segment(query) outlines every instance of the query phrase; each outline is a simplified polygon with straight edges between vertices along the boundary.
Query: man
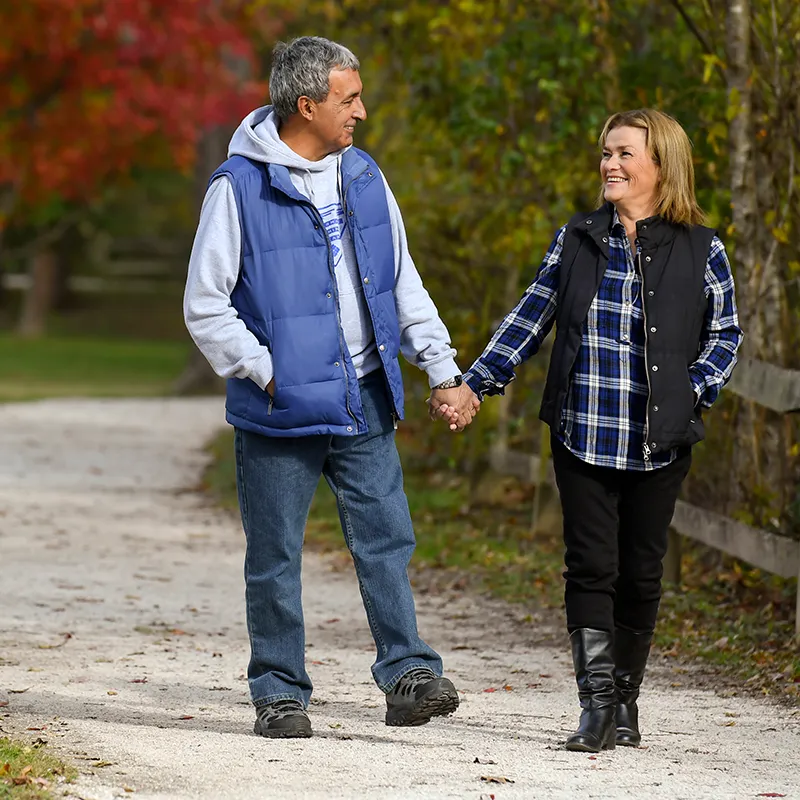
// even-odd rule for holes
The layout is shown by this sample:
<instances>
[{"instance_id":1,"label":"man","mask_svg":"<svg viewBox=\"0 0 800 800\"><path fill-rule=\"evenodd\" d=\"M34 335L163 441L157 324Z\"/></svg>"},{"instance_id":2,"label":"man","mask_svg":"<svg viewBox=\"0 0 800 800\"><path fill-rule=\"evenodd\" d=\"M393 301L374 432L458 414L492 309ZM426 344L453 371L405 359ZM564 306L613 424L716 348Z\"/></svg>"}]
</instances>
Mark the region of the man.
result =
<instances>
[{"instance_id":1,"label":"man","mask_svg":"<svg viewBox=\"0 0 800 800\"><path fill-rule=\"evenodd\" d=\"M323 474L337 498L343 532L354 561L367 617L377 650L372 676L386 695L388 725L419 725L457 710L458 695L451 681L443 677L441 658L419 638L407 568L415 543L394 436L398 420L403 418L403 390L397 352L427 373L435 404L455 404L461 380L448 335L409 255L404 227L396 201L372 157L352 146L355 127L366 118L357 58L344 46L319 37L305 37L275 47L270 89L272 104L248 115L232 138L228 160L211 176L191 257L184 304L186 324L195 342L217 373L228 379L226 418L234 426L238 492L247 545L245 564L247 617L251 648L248 678L256 714L255 733L269 737L309 737L312 729L306 711L313 687L304 666L304 631L301 600L301 552L305 522L318 480ZM457 420L461 428L472 418L468 413Z\"/></svg>"}]
</instances>

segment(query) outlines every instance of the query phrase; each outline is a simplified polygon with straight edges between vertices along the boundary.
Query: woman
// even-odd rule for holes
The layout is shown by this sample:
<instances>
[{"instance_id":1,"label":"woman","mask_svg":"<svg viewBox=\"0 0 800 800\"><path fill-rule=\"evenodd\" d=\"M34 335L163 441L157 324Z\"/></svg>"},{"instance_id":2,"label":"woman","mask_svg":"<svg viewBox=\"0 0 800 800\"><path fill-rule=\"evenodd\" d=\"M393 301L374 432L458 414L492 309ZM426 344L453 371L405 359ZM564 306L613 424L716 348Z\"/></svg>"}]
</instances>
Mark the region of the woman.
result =
<instances>
[{"instance_id":1,"label":"woman","mask_svg":"<svg viewBox=\"0 0 800 800\"><path fill-rule=\"evenodd\" d=\"M579 214L559 230L531 286L464 377L463 408L445 406L433 411L463 428L474 401L499 392L514 378L514 368L536 352L555 322L557 328L540 416L551 427L553 462L563 510L567 620L582 712L577 730L567 741L567 750L592 751L640 743L637 700L651 644L661 592L662 560L676 500L691 463L691 446L703 438L702 408L710 408L732 373L742 336L738 323L732 274L724 247L714 231L702 226L704 216L695 199L691 144L681 126L671 117L649 108L612 115L601 133L602 206L590 214Z\"/></svg>"}]
</instances>

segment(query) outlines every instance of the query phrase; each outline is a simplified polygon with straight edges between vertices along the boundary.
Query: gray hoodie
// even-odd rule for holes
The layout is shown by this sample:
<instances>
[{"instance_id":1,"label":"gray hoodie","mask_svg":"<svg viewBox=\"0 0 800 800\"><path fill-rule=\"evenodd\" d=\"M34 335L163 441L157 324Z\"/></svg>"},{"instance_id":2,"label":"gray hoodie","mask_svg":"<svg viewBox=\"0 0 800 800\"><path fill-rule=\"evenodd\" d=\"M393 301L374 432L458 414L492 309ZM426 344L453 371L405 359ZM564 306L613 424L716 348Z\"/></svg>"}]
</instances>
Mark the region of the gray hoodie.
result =
<instances>
[{"instance_id":1,"label":"gray hoodie","mask_svg":"<svg viewBox=\"0 0 800 800\"><path fill-rule=\"evenodd\" d=\"M264 390L274 374L269 350L248 330L231 304L230 297L240 274L241 234L233 189L227 176L212 182L204 200L190 260L184 300L184 317L192 338L217 373L223 377L250 378ZM231 141L228 153L287 167L295 188L318 208L332 244L343 334L359 378L380 367L371 321L361 286L354 248L343 217L340 172L342 150L317 161L309 161L296 154L279 138L277 117L269 105L253 112L240 124ZM395 297L401 336L401 351L406 358L427 373L431 387L459 373L447 332L408 252L406 234L400 211L384 177L392 228L396 282Z\"/></svg>"}]
</instances>

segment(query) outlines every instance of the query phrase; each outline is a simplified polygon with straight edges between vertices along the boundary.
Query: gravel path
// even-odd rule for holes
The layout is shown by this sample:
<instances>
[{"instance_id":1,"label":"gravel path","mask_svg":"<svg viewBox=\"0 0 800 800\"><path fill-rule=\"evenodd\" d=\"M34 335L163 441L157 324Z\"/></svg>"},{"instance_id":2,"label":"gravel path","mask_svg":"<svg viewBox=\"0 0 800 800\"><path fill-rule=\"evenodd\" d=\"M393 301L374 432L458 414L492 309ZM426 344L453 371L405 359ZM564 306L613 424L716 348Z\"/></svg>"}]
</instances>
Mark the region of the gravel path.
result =
<instances>
[{"instance_id":1,"label":"gravel path","mask_svg":"<svg viewBox=\"0 0 800 800\"><path fill-rule=\"evenodd\" d=\"M416 729L391 729L383 724L383 698L369 678L373 649L354 578L341 562L309 554L304 561L310 672L317 687L311 710L316 737L306 741L269 741L254 737L244 672L247 656L242 574L243 538L237 521L214 510L194 489L206 458L201 448L222 422L221 400L201 400L49 401L0 407L0 685L10 693L10 706L0 711L1 731L30 740L43 740L80 768L81 778L68 789L67 797L101 800L114 797L246 799L425 798L734 798L800 795L800 712L741 697L725 697L691 688L691 675L656 670L642 709L646 746L593 756L565 752L560 746L576 720L575 690L563 635L557 650L543 646L535 624L521 622L521 612L478 598L425 595L418 599L422 634L443 653L447 670L463 693L459 714Z\"/></svg>"}]
</instances>

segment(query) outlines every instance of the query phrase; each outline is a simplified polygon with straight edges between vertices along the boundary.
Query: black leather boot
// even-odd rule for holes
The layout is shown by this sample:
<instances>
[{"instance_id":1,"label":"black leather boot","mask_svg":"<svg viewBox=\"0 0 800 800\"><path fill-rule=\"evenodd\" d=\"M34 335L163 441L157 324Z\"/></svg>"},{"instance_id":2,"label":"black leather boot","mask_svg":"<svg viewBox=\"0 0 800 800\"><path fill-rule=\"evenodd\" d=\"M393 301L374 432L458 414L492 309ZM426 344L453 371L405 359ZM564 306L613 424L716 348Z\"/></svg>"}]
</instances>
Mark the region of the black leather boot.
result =
<instances>
[{"instance_id":1,"label":"black leather boot","mask_svg":"<svg viewBox=\"0 0 800 800\"><path fill-rule=\"evenodd\" d=\"M605 749L614 749L616 744L615 717L617 698L614 682L613 633L587 628L574 630L570 635L574 667L582 710L578 730L567 739L566 748L572 751L591 752L595 753Z\"/></svg>"},{"instance_id":2,"label":"black leather boot","mask_svg":"<svg viewBox=\"0 0 800 800\"><path fill-rule=\"evenodd\" d=\"M623 746L639 746L641 739L638 722L638 710L637 701L648 658L653 635L653 632L637 633L624 628L617 628L615 632L615 678L618 700L616 715L616 744Z\"/></svg>"}]
</instances>

